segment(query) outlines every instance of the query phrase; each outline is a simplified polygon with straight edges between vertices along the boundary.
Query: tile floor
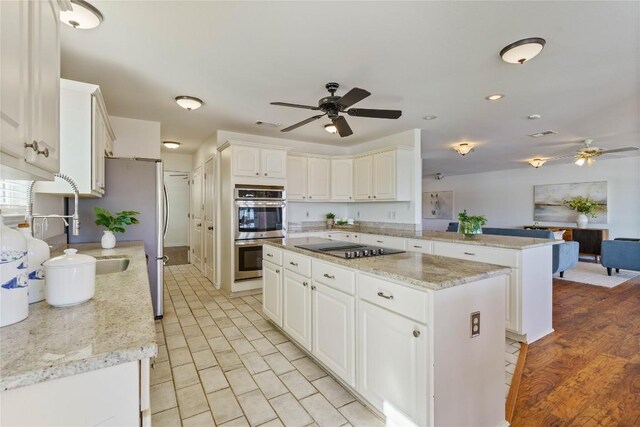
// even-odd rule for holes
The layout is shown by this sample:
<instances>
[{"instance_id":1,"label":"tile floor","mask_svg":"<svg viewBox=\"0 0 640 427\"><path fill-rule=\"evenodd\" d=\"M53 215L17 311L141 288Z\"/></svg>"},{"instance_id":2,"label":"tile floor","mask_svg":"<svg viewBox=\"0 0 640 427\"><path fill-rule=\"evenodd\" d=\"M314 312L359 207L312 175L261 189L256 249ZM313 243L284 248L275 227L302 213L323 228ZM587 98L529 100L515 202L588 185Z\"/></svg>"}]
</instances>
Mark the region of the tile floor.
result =
<instances>
[{"instance_id":1,"label":"tile floor","mask_svg":"<svg viewBox=\"0 0 640 427\"><path fill-rule=\"evenodd\" d=\"M509 338L505 338L505 394L505 398L507 398L520 351L521 344L520 343Z\"/></svg>"},{"instance_id":2,"label":"tile floor","mask_svg":"<svg viewBox=\"0 0 640 427\"><path fill-rule=\"evenodd\" d=\"M383 426L383 422L357 400L270 324L262 314L261 295L229 299L216 290L193 265L178 265L165 268L165 297L164 318L156 323L158 355L151 373L151 395L152 425L156 427L171 426L308 426ZM519 350L517 343L507 339L505 347L506 355L506 398Z\"/></svg>"}]
</instances>

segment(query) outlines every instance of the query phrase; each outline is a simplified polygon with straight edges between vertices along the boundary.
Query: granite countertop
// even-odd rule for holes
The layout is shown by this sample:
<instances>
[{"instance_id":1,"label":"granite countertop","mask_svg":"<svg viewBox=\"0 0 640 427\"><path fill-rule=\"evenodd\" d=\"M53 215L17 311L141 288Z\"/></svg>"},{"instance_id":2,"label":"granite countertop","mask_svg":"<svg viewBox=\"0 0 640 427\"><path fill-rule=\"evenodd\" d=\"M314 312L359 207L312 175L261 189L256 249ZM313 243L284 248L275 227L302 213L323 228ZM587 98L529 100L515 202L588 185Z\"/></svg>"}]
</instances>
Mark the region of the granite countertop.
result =
<instances>
[{"instance_id":1,"label":"granite countertop","mask_svg":"<svg viewBox=\"0 0 640 427\"><path fill-rule=\"evenodd\" d=\"M304 233L311 232L343 232L373 234L395 237L416 239L437 241L502 248L519 250L543 246L558 244L563 241L557 240L523 237L505 236L484 234L467 237L460 233L440 231L419 231L401 230L386 228L373 228L357 226L355 228L346 230L337 228L330 229L317 227L294 232Z\"/></svg>"},{"instance_id":2,"label":"granite countertop","mask_svg":"<svg viewBox=\"0 0 640 427\"><path fill-rule=\"evenodd\" d=\"M155 326L143 242L119 242L114 250L102 250L99 244L76 244L68 246L78 249L82 253L98 257L127 257L131 261L126 271L96 276L96 290L93 298L82 304L66 308L55 308L43 301L30 305L28 318L19 323L0 328L0 390L4 391L112 366L155 356L157 352Z\"/></svg>"},{"instance_id":3,"label":"granite countertop","mask_svg":"<svg viewBox=\"0 0 640 427\"><path fill-rule=\"evenodd\" d=\"M431 290L439 290L487 278L509 273L511 269L506 267L446 257L410 252L380 256L370 258L344 259L295 247L298 245L331 242L331 239L312 237L305 238L289 238L280 243L276 241L265 241L265 244L312 257L321 260L351 268L357 270L370 273Z\"/></svg>"}]
</instances>

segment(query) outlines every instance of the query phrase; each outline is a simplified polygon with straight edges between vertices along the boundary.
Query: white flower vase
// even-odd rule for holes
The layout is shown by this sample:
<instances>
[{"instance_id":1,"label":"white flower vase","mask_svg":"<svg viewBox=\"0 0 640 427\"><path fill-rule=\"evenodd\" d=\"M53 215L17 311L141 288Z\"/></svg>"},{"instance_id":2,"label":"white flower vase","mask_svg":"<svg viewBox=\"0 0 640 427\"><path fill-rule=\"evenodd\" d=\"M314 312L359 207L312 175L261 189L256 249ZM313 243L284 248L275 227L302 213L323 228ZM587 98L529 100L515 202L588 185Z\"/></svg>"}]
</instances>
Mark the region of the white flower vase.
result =
<instances>
[{"instance_id":1,"label":"white flower vase","mask_svg":"<svg viewBox=\"0 0 640 427\"><path fill-rule=\"evenodd\" d=\"M577 223L577 227L580 228L586 228L588 223L588 218L586 214L580 213L578 216Z\"/></svg>"},{"instance_id":2,"label":"white flower vase","mask_svg":"<svg viewBox=\"0 0 640 427\"><path fill-rule=\"evenodd\" d=\"M116 243L116 239L114 234L110 231L106 230L103 235L101 239L101 247L104 249L111 249L115 247Z\"/></svg>"}]
</instances>

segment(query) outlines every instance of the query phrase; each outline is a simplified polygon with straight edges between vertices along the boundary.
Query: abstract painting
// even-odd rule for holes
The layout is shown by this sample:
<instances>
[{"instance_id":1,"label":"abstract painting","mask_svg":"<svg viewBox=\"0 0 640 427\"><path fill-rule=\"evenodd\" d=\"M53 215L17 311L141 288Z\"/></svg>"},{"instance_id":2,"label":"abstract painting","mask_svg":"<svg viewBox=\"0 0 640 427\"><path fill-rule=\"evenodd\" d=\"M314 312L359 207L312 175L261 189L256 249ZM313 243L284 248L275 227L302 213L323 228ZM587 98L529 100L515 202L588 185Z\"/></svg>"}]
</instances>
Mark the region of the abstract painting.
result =
<instances>
[{"instance_id":1,"label":"abstract painting","mask_svg":"<svg viewBox=\"0 0 640 427\"><path fill-rule=\"evenodd\" d=\"M589 218L589 224L607 224L607 181L592 182L560 184L538 185L534 186L534 221L545 222L564 222L568 223L575 222L577 218L577 212L565 206L563 202L577 196L586 196L598 202L602 209L596 213L596 218Z\"/></svg>"},{"instance_id":2,"label":"abstract painting","mask_svg":"<svg viewBox=\"0 0 640 427\"><path fill-rule=\"evenodd\" d=\"M453 219L453 191L442 191L438 192L423 192L423 219Z\"/></svg>"}]
</instances>

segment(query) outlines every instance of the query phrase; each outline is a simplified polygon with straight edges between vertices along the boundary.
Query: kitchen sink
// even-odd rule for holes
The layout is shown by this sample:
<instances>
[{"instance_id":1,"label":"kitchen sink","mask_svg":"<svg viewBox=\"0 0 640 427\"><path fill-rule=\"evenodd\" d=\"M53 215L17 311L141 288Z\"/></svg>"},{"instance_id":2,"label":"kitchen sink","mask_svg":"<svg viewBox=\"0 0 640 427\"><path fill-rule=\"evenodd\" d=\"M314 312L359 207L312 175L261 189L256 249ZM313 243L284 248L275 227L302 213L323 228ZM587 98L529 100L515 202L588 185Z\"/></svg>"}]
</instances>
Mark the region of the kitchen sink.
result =
<instances>
[{"instance_id":1,"label":"kitchen sink","mask_svg":"<svg viewBox=\"0 0 640 427\"><path fill-rule=\"evenodd\" d=\"M96 275L115 273L124 271L128 268L130 263L130 259L126 258L113 258L97 258L96 267Z\"/></svg>"}]
</instances>

